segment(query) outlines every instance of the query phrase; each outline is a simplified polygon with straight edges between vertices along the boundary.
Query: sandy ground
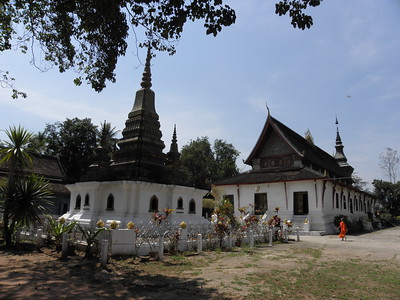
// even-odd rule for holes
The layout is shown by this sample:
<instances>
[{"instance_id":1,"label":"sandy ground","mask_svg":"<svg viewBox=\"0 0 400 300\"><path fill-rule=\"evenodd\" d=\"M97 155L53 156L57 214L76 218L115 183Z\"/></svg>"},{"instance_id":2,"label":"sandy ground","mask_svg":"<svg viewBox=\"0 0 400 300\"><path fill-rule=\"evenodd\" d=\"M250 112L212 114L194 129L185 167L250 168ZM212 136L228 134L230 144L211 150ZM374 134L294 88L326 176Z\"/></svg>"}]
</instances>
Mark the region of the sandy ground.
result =
<instances>
[{"instance_id":1,"label":"sandy ground","mask_svg":"<svg viewBox=\"0 0 400 300\"><path fill-rule=\"evenodd\" d=\"M272 258L284 255L288 249L307 248L316 248L321 250L323 259L327 261L349 259L378 260L393 261L394 264L400 264L400 227L396 227L365 234L348 236L346 241L342 241L336 236L302 236L300 243L293 240L286 244L276 244L272 248L265 245L258 246L254 251L263 258L255 264L251 265L252 260L251 255L227 255L213 263L206 264L202 267L179 274L170 275L165 273L145 275L129 270L101 270L98 262L85 260L80 256L74 256L62 260L59 253L54 252L50 249L44 249L40 252L34 251L15 251L11 252L0 250L0 299L150 299L224 299L241 298L240 292L236 297L225 298L222 294L221 286L232 279L263 268L294 268L298 267L299 262L290 258L277 260ZM207 255L214 254L204 254L190 259L207 259Z\"/></svg>"}]
</instances>

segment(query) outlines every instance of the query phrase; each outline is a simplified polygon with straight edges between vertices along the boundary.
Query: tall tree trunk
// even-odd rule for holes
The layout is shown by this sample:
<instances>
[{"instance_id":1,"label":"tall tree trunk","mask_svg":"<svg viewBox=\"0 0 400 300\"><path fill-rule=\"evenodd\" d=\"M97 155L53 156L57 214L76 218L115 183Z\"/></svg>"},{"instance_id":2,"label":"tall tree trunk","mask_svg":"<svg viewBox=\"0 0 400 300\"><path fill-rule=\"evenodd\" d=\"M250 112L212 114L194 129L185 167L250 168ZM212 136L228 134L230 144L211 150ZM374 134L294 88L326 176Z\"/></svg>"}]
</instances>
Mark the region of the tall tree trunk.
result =
<instances>
[{"instance_id":1,"label":"tall tree trunk","mask_svg":"<svg viewBox=\"0 0 400 300\"><path fill-rule=\"evenodd\" d=\"M3 233L6 245L6 247L8 247L12 246L12 232L10 226L9 214L10 212L10 203L12 200L11 198L12 192L14 185L14 178L16 167L16 162L12 161L10 165L7 186L7 192L5 196L4 204L3 221L4 225L3 226Z\"/></svg>"}]
</instances>

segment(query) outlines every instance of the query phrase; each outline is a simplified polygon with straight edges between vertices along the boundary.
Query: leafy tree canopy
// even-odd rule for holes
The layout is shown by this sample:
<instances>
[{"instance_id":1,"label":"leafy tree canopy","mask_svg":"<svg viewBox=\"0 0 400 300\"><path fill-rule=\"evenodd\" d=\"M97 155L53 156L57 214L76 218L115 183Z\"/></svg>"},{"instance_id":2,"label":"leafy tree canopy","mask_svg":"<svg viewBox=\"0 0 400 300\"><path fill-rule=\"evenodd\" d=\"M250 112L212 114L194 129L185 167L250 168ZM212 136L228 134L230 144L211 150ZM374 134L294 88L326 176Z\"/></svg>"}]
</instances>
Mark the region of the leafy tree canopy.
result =
<instances>
[{"instance_id":1,"label":"leafy tree canopy","mask_svg":"<svg viewBox=\"0 0 400 300\"><path fill-rule=\"evenodd\" d=\"M58 66L60 73L73 68L79 75L74 82L79 85L84 80L90 83L93 89L100 92L106 85L107 81L115 82L115 68L119 57L126 54L130 29L143 29L146 37L138 46L150 44L155 49L175 54L175 46L174 42L180 39L185 24L189 21L203 20L206 33L215 36L225 27L232 25L236 19L235 11L221 0L60 0L20 0L16 1L0 1L0 52L10 49L14 46L19 47L23 53L31 52L35 63L35 51L41 51L45 61ZM317 0L284 0L276 3L276 14L281 15L289 14L293 26L302 29L309 28L313 23L312 18L303 12L308 6L318 6L321 1ZM0 84L12 87L12 79L8 75L7 71L0 71L3 76L0 80ZM13 89L13 97L27 96Z\"/></svg>"},{"instance_id":2,"label":"leafy tree canopy","mask_svg":"<svg viewBox=\"0 0 400 300\"><path fill-rule=\"evenodd\" d=\"M373 183L374 188L374 192L385 211L393 216L400 216L400 182L394 183L389 182L380 180L374 180Z\"/></svg>"},{"instance_id":3,"label":"leafy tree canopy","mask_svg":"<svg viewBox=\"0 0 400 300\"><path fill-rule=\"evenodd\" d=\"M191 184L198 188L209 188L211 182L220 179L238 174L238 169L236 165L236 158L238 157L239 153L234 147L233 145L218 139L214 141L213 148L207 137L203 137L191 142L183 147L181 153L181 160L184 168L187 173L189 178L191 178Z\"/></svg>"},{"instance_id":4,"label":"leafy tree canopy","mask_svg":"<svg viewBox=\"0 0 400 300\"><path fill-rule=\"evenodd\" d=\"M59 156L62 165L66 173L67 181L72 182L76 182L84 174L91 163L92 163L94 155L94 150L96 146L97 136L97 127L91 123L91 119L87 118L83 119L73 118L75 119L67 119L62 123L58 122L46 125L45 134L48 145L48 154Z\"/></svg>"}]
</instances>

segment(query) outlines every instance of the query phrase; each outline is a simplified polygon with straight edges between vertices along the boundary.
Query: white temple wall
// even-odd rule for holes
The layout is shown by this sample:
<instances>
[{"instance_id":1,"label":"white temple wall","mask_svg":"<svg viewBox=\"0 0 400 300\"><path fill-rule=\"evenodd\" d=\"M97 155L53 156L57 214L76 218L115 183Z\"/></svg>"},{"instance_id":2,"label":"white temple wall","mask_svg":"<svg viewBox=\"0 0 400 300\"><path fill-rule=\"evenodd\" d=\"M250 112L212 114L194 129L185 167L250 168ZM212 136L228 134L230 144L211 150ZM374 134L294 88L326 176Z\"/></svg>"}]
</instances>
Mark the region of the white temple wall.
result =
<instances>
[{"instance_id":1,"label":"white temple wall","mask_svg":"<svg viewBox=\"0 0 400 300\"><path fill-rule=\"evenodd\" d=\"M150 211L150 202L153 197L157 197L158 201L158 211L168 208L176 209L178 199L182 197L183 203L183 209L179 211L179 216L172 215L170 218L180 222L183 221L199 224L207 221L202 216L202 198L208 191L189 187L159 184L146 182L130 181L118 181L114 182L86 182L69 185L67 187L71 192L70 204L71 210L64 215L65 218L70 219L79 220L79 222L87 224L91 222L95 222L100 219L109 223L113 220L119 221L123 227L129 221L150 223L153 211ZM111 193L114 199L113 209L107 211L107 199ZM189 212L189 204L191 200L195 201L195 212ZM79 209L75 209L76 205L76 199L79 194L81 197L81 204ZM89 205L84 207L85 195L89 195Z\"/></svg>"},{"instance_id":2,"label":"white temple wall","mask_svg":"<svg viewBox=\"0 0 400 300\"><path fill-rule=\"evenodd\" d=\"M302 181L295 181L268 183L218 186L214 188L217 195L217 199L222 200L225 195L234 195L234 208L236 216L240 214L238 210L239 207L254 205L255 193L266 193L267 197L269 214L268 219L272 216L276 207L279 207L279 216L283 219L309 219L310 230L331 233L336 231L333 221L335 216L341 214L346 215L351 220L358 220L361 218L367 219L367 214L364 209L364 205L368 205L359 191L354 190L344 186L335 186L332 182L321 180L306 180ZM294 192L306 192L308 199L308 213L303 215L294 213ZM343 189L343 195L346 195L346 209L342 206L336 209L336 192L340 194ZM350 211L348 194L352 200L353 208L353 212ZM363 203L363 210L360 209L360 197ZM354 199L357 199L358 205L355 204ZM335 187L335 193L332 192Z\"/></svg>"}]
</instances>

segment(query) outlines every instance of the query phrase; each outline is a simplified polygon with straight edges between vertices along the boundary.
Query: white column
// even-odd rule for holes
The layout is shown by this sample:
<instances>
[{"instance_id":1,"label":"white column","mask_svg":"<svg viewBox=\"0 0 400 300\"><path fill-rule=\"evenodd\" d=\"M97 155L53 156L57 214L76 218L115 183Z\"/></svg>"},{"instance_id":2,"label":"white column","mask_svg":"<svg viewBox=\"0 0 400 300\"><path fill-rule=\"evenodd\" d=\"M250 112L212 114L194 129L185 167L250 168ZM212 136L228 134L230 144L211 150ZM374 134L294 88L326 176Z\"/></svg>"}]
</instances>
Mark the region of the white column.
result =
<instances>
[{"instance_id":1,"label":"white column","mask_svg":"<svg viewBox=\"0 0 400 300\"><path fill-rule=\"evenodd\" d=\"M202 252L202 245L203 247L202 238L202 234L198 234L197 237L197 251L198 253Z\"/></svg>"}]
</instances>

